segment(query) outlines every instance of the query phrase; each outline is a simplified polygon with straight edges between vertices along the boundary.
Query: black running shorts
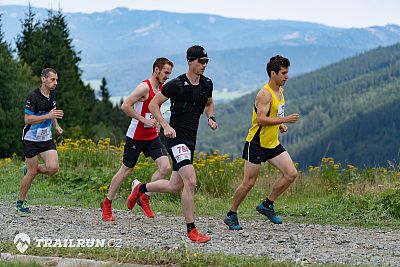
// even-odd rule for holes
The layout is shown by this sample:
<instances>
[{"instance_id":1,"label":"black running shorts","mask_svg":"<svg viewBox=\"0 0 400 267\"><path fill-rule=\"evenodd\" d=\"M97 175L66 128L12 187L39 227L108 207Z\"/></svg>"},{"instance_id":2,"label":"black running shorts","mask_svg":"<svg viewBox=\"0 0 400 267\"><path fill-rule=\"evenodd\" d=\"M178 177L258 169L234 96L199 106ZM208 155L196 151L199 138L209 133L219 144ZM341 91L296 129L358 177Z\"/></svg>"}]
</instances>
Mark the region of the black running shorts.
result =
<instances>
[{"instance_id":1,"label":"black running shorts","mask_svg":"<svg viewBox=\"0 0 400 267\"><path fill-rule=\"evenodd\" d=\"M280 144L274 148L270 149L261 147L259 144L251 142L246 142L244 146L242 158L254 164L259 164L275 157L286 151L284 147Z\"/></svg>"},{"instance_id":2,"label":"black running shorts","mask_svg":"<svg viewBox=\"0 0 400 267\"><path fill-rule=\"evenodd\" d=\"M56 145L54 141L52 140L37 142L25 140L22 140L23 143L24 155L27 158L31 158L38 155L43 152L50 150L56 150Z\"/></svg>"},{"instance_id":3,"label":"black running shorts","mask_svg":"<svg viewBox=\"0 0 400 267\"><path fill-rule=\"evenodd\" d=\"M177 171L182 167L184 166L193 164L194 150L196 149L193 147L188 145L184 142L175 138L173 139L167 139L167 149L173 163L173 171Z\"/></svg>"},{"instance_id":4,"label":"black running shorts","mask_svg":"<svg viewBox=\"0 0 400 267\"><path fill-rule=\"evenodd\" d=\"M152 140L135 140L126 136L126 142L124 147L123 164L129 168L133 168L136 164L138 160L140 153L143 152L146 158L150 156L154 161L162 156L167 156L168 153L165 147L162 143L159 137Z\"/></svg>"}]
</instances>

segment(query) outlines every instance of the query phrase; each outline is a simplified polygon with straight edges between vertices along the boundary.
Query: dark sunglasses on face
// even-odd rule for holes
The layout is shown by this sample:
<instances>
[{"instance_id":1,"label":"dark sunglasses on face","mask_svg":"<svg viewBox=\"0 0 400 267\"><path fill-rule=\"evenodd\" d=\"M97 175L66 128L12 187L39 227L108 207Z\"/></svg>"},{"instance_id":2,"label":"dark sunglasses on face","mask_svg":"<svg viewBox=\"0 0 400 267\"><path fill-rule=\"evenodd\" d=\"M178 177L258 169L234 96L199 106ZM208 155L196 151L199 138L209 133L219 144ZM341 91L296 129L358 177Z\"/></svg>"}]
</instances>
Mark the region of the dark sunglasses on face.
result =
<instances>
[{"instance_id":1,"label":"dark sunglasses on face","mask_svg":"<svg viewBox=\"0 0 400 267\"><path fill-rule=\"evenodd\" d=\"M206 57L198 58L196 58L192 57L187 60L190 62L197 60L200 64L205 65L203 64L208 64L209 60L210 59Z\"/></svg>"},{"instance_id":2,"label":"dark sunglasses on face","mask_svg":"<svg viewBox=\"0 0 400 267\"><path fill-rule=\"evenodd\" d=\"M196 59L198 60L198 63L203 64L201 65L208 64L209 60L209 58L203 57L204 58L200 58Z\"/></svg>"}]
</instances>

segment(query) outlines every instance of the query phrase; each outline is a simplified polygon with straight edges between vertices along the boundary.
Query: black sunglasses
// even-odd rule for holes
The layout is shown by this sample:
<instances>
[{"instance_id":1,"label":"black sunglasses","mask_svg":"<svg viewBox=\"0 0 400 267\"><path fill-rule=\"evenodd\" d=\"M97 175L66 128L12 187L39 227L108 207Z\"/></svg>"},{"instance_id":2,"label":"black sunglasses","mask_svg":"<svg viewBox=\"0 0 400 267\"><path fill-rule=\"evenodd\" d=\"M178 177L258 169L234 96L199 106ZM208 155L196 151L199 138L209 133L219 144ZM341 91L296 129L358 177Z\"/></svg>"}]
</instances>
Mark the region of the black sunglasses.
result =
<instances>
[{"instance_id":1,"label":"black sunglasses","mask_svg":"<svg viewBox=\"0 0 400 267\"><path fill-rule=\"evenodd\" d=\"M208 64L209 60L209 58L203 57L201 58L199 58L197 59L199 63L203 65L204 64Z\"/></svg>"},{"instance_id":2,"label":"black sunglasses","mask_svg":"<svg viewBox=\"0 0 400 267\"><path fill-rule=\"evenodd\" d=\"M187 60L189 60L189 62L196 60L201 64L204 65L204 64L208 64L209 60L209 58L205 57L199 58L191 57Z\"/></svg>"}]
</instances>

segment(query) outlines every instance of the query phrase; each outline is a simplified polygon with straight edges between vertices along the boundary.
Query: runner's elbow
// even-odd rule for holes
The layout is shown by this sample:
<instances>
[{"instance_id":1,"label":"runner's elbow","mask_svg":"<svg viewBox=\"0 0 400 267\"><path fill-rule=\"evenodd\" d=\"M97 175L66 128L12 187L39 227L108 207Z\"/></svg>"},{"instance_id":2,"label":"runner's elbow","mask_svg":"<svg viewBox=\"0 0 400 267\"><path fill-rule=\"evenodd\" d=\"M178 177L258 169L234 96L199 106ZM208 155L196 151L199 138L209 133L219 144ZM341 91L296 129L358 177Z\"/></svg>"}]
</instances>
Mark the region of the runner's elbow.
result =
<instances>
[{"instance_id":1,"label":"runner's elbow","mask_svg":"<svg viewBox=\"0 0 400 267\"><path fill-rule=\"evenodd\" d=\"M267 125L265 121L262 119L258 117L256 119L258 125L261 126L266 126Z\"/></svg>"}]
</instances>

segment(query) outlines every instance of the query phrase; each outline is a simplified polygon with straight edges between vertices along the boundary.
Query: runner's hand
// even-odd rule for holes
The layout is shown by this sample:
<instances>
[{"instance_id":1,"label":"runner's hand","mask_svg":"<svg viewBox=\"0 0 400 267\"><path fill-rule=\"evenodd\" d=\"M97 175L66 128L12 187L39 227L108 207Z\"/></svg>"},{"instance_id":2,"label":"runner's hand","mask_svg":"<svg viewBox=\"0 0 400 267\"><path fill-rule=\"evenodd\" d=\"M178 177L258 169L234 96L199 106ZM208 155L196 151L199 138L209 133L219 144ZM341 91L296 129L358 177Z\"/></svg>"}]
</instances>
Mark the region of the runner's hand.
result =
<instances>
[{"instance_id":1,"label":"runner's hand","mask_svg":"<svg viewBox=\"0 0 400 267\"><path fill-rule=\"evenodd\" d=\"M153 128L157 126L157 120L153 119L145 119L144 124L145 126Z\"/></svg>"},{"instance_id":2,"label":"runner's hand","mask_svg":"<svg viewBox=\"0 0 400 267\"><path fill-rule=\"evenodd\" d=\"M57 107L54 108L48 113L49 119L59 119L63 118L64 113L63 110L57 109L55 108Z\"/></svg>"},{"instance_id":3,"label":"runner's hand","mask_svg":"<svg viewBox=\"0 0 400 267\"><path fill-rule=\"evenodd\" d=\"M218 127L218 123L211 119L209 119L208 122L209 127L213 130L217 129Z\"/></svg>"},{"instance_id":4,"label":"runner's hand","mask_svg":"<svg viewBox=\"0 0 400 267\"><path fill-rule=\"evenodd\" d=\"M157 134L160 134L161 129L161 125L157 122L156 129Z\"/></svg>"},{"instance_id":5,"label":"runner's hand","mask_svg":"<svg viewBox=\"0 0 400 267\"><path fill-rule=\"evenodd\" d=\"M56 132L58 135L62 135L63 131L63 130L60 126L56 126L55 128Z\"/></svg>"},{"instance_id":6,"label":"runner's hand","mask_svg":"<svg viewBox=\"0 0 400 267\"><path fill-rule=\"evenodd\" d=\"M165 127L164 128L164 135L168 138L175 138L176 136L176 132L169 124Z\"/></svg>"},{"instance_id":7,"label":"runner's hand","mask_svg":"<svg viewBox=\"0 0 400 267\"><path fill-rule=\"evenodd\" d=\"M287 132L288 127L284 124L281 124L279 127L281 133L283 133Z\"/></svg>"},{"instance_id":8,"label":"runner's hand","mask_svg":"<svg viewBox=\"0 0 400 267\"><path fill-rule=\"evenodd\" d=\"M300 115L298 114L290 114L290 115L283 117L285 118L285 122L288 123L294 123L298 121Z\"/></svg>"}]
</instances>

